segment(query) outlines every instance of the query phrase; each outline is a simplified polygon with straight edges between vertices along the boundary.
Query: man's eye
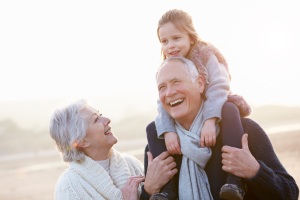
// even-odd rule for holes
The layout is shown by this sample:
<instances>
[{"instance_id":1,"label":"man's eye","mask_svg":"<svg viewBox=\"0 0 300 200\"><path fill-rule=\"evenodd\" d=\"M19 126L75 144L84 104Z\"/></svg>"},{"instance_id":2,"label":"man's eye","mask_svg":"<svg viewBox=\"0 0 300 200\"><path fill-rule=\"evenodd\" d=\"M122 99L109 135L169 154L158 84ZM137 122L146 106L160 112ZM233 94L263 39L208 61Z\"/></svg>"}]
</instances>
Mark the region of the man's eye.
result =
<instances>
[{"instance_id":1,"label":"man's eye","mask_svg":"<svg viewBox=\"0 0 300 200\"><path fill-rule=\"evenodd\" d=\"M159 88L159 91L165 88L165 86L163 86Z\"/></svg>"}]
</instances>

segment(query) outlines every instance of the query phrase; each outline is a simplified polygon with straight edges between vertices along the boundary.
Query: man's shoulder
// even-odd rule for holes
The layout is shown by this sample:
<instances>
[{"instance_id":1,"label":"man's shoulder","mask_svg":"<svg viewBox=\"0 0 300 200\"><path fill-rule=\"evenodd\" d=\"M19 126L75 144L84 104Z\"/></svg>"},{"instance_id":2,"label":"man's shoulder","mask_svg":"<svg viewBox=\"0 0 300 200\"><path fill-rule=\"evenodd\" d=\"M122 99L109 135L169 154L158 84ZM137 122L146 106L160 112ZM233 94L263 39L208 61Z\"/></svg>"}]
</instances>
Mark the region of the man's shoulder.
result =
<instances>
[{"instance_id":1,"label":"man's shoulder","mask_svg":"<svg viewBox=\"0 0 300 200\"><path fill-rule=\"evenodd\" d=\"M253 134L265 134L264 130L262 128L258 123L253 120L249 118L241 118L241 122L244 130L246 132L244 133Z\"/></svg>"}]
</instances>

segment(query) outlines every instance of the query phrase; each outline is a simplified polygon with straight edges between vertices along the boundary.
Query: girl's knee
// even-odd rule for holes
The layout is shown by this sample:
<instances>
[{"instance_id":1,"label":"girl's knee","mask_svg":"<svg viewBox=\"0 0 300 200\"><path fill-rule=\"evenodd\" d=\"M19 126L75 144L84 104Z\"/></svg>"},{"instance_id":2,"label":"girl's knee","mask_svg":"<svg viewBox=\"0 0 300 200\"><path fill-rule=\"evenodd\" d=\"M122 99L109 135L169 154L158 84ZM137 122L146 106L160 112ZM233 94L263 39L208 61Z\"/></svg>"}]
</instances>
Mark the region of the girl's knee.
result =
<instances>
[{"instance_id":1,"label":"girl's knee","mask_svg":"<svg viewBox=\"0 0 300 200\"><path fill-rule=\"evenodd\" d=\"M227 118L238 117L238 119L240 115L238 107L233 103L229 102L225 102L225 103L222 108L222 118Z\"/></svg>"},{"instance_id":2,"label":"girl's knee","mask_svg":"<svg viewBox=\"0 0 300 200\"><path fill-rule=\"evenodd\" d=\"M157 138L157 135L155 123L154 121L149 124L148 125L146 128L146 130L148 141L150 138L154 138L153 137Z\"/></svg>"}]
</instances>

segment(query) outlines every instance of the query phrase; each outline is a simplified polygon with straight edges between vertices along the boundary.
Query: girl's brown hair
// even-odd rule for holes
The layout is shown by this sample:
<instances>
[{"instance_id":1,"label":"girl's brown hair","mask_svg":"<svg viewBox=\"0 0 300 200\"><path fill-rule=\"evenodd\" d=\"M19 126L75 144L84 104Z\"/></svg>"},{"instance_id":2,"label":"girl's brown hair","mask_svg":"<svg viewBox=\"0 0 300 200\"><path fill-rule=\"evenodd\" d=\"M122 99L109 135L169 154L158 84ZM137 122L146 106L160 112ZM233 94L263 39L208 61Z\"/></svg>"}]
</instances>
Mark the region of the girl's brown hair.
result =
<instances>
[{"instance_id":1,"label":"girl's brown hair","mask_svg":"<svg viewBox=\"0 0 300 200\"><path fill-rule=\"evenodd\" d=\"M159 31L160 27L169 22L170 22L175 25L176 28L183 31L187 32L192 42L193 41L195 43L191 45L191 46L190 50L188 54L187 59L190 59L191 53L197 44L202 43L206 44L207 46L207 42L201 40L199 36L194 27L193 22L191 16L187 13L181 10L174 9L166 12L160 19L158 23L157 34L159 40L160 40L159 33ZM164 53L162 49L161 50L161 56L164 60L166 59L166 55Z\"/></svg>"},{"instance_id":2,"label":"girl's brown hair","mask_svg":"<svg viewBox=\"0 0 300 200\"><path fill-rule=\"evenodd\" d=\"M199 36L195 29L193 24L192 17L187 13L182 10L173 9L166 12L160 19L158 23L157 31L157 35L160 42L159 29L165 24L170 22L175 25L176 28L180 30L185 31L193 42L191 45L190 49L186 58L193 61L197 67L200 74L203 75L207 74L205 67L209 58L211 54L215 55L220 63L224 64L228 71L230 80L231 80L231 76L229 72L228 65L226 59L216 47L210 43L203 41ZM161 51L161 57L164 61L166 59L166 55L164 53L162 48ZM194 49L198 54L199 58L193 54ZM204 76L205 80L208 77ZM200 62L195 62L197 60Z\"/></svg>"}]
</instances>

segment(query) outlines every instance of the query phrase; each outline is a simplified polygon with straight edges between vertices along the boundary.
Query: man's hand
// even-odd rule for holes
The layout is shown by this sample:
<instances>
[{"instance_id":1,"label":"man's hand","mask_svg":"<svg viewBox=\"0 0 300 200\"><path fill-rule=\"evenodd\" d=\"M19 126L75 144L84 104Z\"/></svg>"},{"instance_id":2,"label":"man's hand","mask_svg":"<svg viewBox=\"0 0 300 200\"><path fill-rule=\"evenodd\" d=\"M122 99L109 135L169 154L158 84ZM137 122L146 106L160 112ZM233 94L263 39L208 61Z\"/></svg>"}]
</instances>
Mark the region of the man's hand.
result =
<instances>
[{"instance_id":1,"label":"man's hand","mask_svg":"<svg viewBox=\"0 0 300 200\"><path fill-rule=\"evenodd\" d=\"M260 169L260 165L251 153L248 147L248 134L244 134L242 138L242 149L227 146L223 146L222 151L222 165L223 163L222 169L227 172L231 173L239 177L244 178L251 178L255 176L259 170Z\"/></svg>"},{"instance_id":2,"label":"man's hand","mask_svg":"<svg viewBox=\"0 0 300 200\"><path fill-rule=\"evenodd\" d=\"M208 119L205 121L201 131L200 143L202 148L207 147L215 146L216 140L216 118L210 118L212 119Z\"/></svg>"},{"instance_id":3,"label":"man's hand","mask_svg":"<svg viewBox=\"0 0 300 200\"><path fill-rule=\"evenodd\" d=\"M177 154L182 154L180 147L180 143L178 135L174 132L166 132L165 134L164 132L165 141L168 152L172 154L172 155Z\"/></svg>"},{"instance_id":4,"label":"man's hand","mask_svg":"<svg viewBox=\"0 0 300 200\"><path fill-rule=\"evenodd\" d=\"M138 192L138 188L139 184L145 180L145 177L141 175L137 176L130 177L122 188L121 191L123 195L124 199L125 200L139 200Z\"/></svg>"},{"instance_id":5,"label":"man's hand","mask_svg":"<svg viewBox=\"0 0 300 200\"><path fill-rule=\"evenodd\" d=\"M154 194L159 193L161 189L178 171L175 167L176 167L176 162L175 164L174 159L167 151L162 153L153 160L153 156L152 156L151 152L147 152L148 158L148 166L146 178L144 185L145 190L150 196Z\"/></svg>"}]
</instances>

